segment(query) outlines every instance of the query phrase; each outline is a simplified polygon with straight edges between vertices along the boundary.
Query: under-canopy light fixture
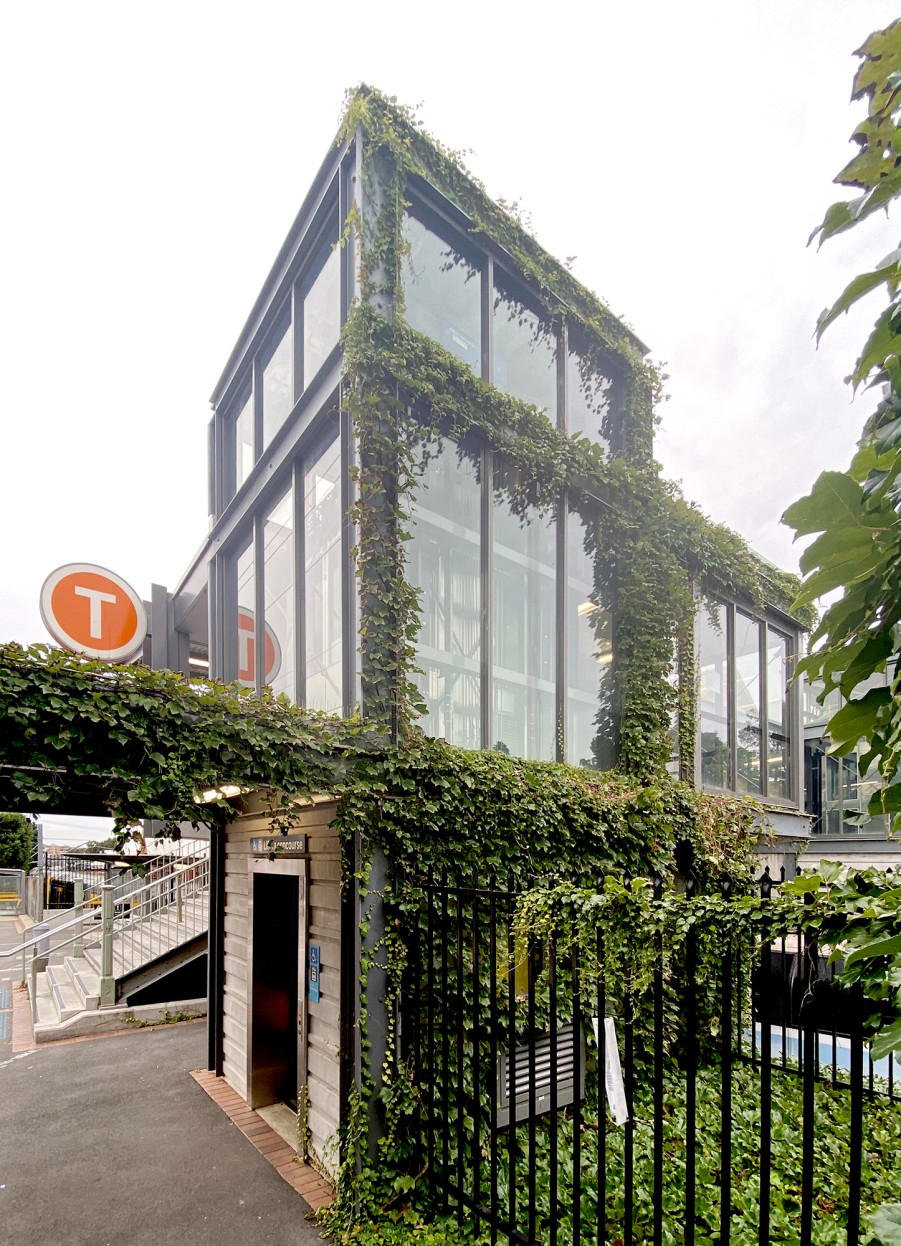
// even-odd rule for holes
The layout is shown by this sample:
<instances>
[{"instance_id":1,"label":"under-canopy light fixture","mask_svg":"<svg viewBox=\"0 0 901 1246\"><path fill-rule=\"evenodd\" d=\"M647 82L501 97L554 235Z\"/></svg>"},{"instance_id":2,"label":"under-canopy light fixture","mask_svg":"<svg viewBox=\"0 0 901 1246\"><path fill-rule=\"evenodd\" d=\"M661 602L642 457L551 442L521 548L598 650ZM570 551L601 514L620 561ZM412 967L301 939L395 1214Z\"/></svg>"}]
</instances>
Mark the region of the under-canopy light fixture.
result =
<instances>
[{"instance_id":1,"label":"under-canopy light fixture","mask_svg":"<svg viewBox=\"0 0 901 1246\"><path fill-rule=\"evenodd\" d=\"M235 784L224 784L219 787L206 789L194 796L195 803L202 804L210 803L219 799L229 799L240 794L247 789Z\"/></svg>"}]
</instances>

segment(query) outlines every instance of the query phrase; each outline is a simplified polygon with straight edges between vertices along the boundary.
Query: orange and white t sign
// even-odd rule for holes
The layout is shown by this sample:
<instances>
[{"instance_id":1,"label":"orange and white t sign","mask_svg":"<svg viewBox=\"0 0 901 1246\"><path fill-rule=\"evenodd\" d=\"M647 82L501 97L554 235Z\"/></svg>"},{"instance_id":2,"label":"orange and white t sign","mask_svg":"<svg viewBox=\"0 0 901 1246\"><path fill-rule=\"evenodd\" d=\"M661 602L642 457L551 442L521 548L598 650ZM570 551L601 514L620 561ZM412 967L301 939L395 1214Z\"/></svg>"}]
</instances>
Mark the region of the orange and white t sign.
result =
<instances>
[{"instance_id":1,"label":"orange and white t sign","mask_svg":"<svg viewBox=\"0 0 901 1246\"><path fill-rule=\"evenodd\" d=\"M121 577L99 566L78 563L64 565L50 574L42 586L40 604L42 619L52 637L64 647L92 658L115 662L129 659L141 648L147 631L146 613L141 599Z\"/></svg>"}]
</instances>

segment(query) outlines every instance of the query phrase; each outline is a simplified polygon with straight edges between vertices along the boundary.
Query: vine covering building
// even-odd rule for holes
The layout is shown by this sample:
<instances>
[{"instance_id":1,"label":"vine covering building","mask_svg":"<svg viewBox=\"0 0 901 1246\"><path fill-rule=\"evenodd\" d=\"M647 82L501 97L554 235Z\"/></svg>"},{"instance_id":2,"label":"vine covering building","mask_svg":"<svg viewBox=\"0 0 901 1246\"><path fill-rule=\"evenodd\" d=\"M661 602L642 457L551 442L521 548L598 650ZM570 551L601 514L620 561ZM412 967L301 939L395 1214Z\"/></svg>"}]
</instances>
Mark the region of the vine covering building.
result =
<instances>
[{"instance_id":1,"label":"vine covering building","mask_svg":"<svg viewBox=\"0 0 901 1246\"><path fill-rule=\"evenodd\" d=\"M677 713L672 645L700 593L724 603L718 614L699 613L698 731L695 746L682 739L681 774L703 785L799 805L802 786L799 711L787 682L801 629L788 612L789 580L752 556L739 539L707 522L658 481L652 459L654 375L642 342L547 254L404 115L374 93L361 90L352 97L342 135L309 191L213 393L209 470L210 534L174 596L173 629L188 634L195 654L208 650L211 675L284 694L300 704L331 713L381 718L396 732L410 722L454 744L591 767L614 765L620 753L622 717L640 683L655 716ZM632 653L636 635L659 651Z\"/></svg>"},{"instance_id":2,"label":"vine covering building","mask_svg":"<svg viewBox=\"0 0 901 1246\"><path fill-rule=\"evenodd\" d=\"M698 788L757 797L791 826L804 800L800 705L789 679L804 627L789 611L794 581L754 556L739 537L711 523L662 480L653 461L654 402L660 383L641 340L548 254L405 112L365 87L350 95L342 129L296 217L213 393L209 443L209 535L168 604L168 662L285 696L300 705L347 718L359 712L397 742L424 733L465 749L624 775L646 784L672 775ZM331 1170L334 1136L358 1070L359 964L382 919L376 905L361 936L359 903L340 882L360 865L360 842L339 847L334 803L323 797L302 820L303 839L272 860L264 815L252 806L228 829L211 932L211 1065L254 1105L304 1094L310 1151ZM282 1036L265 1001L276 993L294 1020ZM370 1005L367 1036L378 1068L379 1021ZM386 863L374 854L372 890L384 889ZM461 824L458 834L478 840L480 827ZM369 1005L382 988L369 971Z\"/></svg>"}]
</instances>

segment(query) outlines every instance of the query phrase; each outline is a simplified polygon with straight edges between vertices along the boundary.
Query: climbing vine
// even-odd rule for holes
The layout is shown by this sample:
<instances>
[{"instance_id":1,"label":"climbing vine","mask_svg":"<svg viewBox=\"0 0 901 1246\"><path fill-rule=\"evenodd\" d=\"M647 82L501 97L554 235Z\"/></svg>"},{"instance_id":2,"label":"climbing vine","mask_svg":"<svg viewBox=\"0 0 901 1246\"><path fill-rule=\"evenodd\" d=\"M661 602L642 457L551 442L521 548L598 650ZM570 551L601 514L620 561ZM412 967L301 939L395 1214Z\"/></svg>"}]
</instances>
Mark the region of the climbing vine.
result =
<instances>
[{"instance_id":1,"label":"climbing vine","mask_svg":"<svg viewBox=\"0 0 901 1246\"><path fill-rule=\"evenodd\" d=\"M325 791L340 797L337 822L345 842L363 841L365 856L380 847L394 865L396 923L367 955L389 966L389 990L396 993L404 967L404 888L425 870L464 866L498 876L581 874L656 874L672 880L676 845L689 842L703 877L747 883L759 824L752 804L708 796L666 776L675 715L683 772L694 752L696 683L691 632L697 593L789 607L798 584L755 558L741 538L708 520L660 477L650 458L651 430L663 381L632 332L541 249L516 220L494 204L451 154L424 135L409 113L364 87L349 97L341 137L362 144L362 207L348 216L346 240L353 234L362 291L345 324L343 401L352 418L357 448L355 522L364 720L339 720L294 707L279 698L139 667L113 668L47 649L0 648L0 785L21 804L52 806L61 787L101 791L119 827L139 818L223 824L232 816L224 785L268 792L269 810L284 827L296 813L296 802ZM414 682L420 600L406 573L406 541L424 466L442 437L477 464L485 445L509 467L492 482L521 521L568 507L582 517L595 573L593 615L598 632L612 622L613 661L598 714L598 740L611 750L592 771L455 748L416 731L419 695ZM426 177L467 215L473 236L503 246L544 307L548 329L578 329L584 377L605 373L612 358L621 378L617 456L555 427L543 412L486 384L458 359L405 322L400 267L404 253L403 220L412 178ZM388 1145L400 1144L413 1093L389 1043L389 1067L365 1075L345 1148L354 1197L393 1198L400 1173L389 1164L355 1173L362 1115L374 1093L382 1099ZM195 797L206 788L212 796L201 808Z\"/></svg>"},{"instance_id":2,"label":"climbing vine","mask_svg":"<svg viewBox=\"0 0 901 1246\"><path fill-rule=\"evenodd\" d=\"M346 841L384 850L395 871L384 935L371 955L390 968L388 994L399 991L405 958L404 931L411 917L405 897L428 869L469 868L483 878L538 877L571 887L573 878L656 874L672 882L677 844L690 843L703 884L726 878L746 890L761 820L752 804L710 797L666 776L675 725L681 777L690 780L695 746L697 683L692 632L698 594L789 608L798 582L758 560L739 536L710 521L660 477L650 457L651 433L664 378L648 364L639 338L536 244L519 222L494 203L453 154L426 136L409 112L364 86L349 95L340 139L362 146L361 209L350 216L362 292L344 329L344 397L359 448L356 555L363 615L361 642L364 715L388 729L397 747L359 760L354 783L342 793L337 822ZM443 439L443 451L471 460L479 480L485 447L505 466L492 480L494 490L523 522L560 513L562 505L581 517L595 578L592 602L598 639L612 642L613 659L598 708L595 771L452 748L415 730L420 696L414 682L420 603L406 573L406 543L423 469ZM464 212L472 241L502 246L543 308L543 330L554 334L564 325L578 336L583 380L617 373L619 404L608 407L602 431L617 454L558 429L541 410L495 389L434 340L416 331L404 318L404 213L419 176ZM343 1148L348 1170L330 1226L350 1232L360 1216L399 1214L414 1179L397 1144L416 1109L416 1093L390 1041L386 1065L363 1076L355 1129ZM363 1115L374 1098L380 1100L386 1128L380 1161L357 1170Z\"/></svg>"},{"instance_id":3,"label":"climbing vine","mask_svg":"<svg viewBox=\"0 0 901 1246\"><path fill-rule=\"evenodd\" d=\"M556 514L562 497L586 522L596 577L594 627L609 627L606 608L613 607L612 664L598 716L598 736L621 771L646 778L662 776L671 752L671 727L677 708L683 747L694 734L690 631L696 592L788 607L798 582L760 562L739 536L709 521L660 478L649 454L653 409L663 383L634 334L541 249L519 224L488 198L483 189L441 145L426 137L409 112L364 86L349 96L340 138L363 145L362 210L348 222L358 247L361 297L351 312L344 333L345 398L358 441L357 564L361 585L363 701L365 714L402 739L416 720L419 695L412 680L420 619L417 594L404 572L411 514L424 464L441 437L478 466L483 445L496 452L511 469L495 475L494 486L521 520ZM618 454L611 458L586 438L567 436L541 411L488 385L458 358L405 322L401 264L407 249L402 226L412 179L420 175L465 212L474 238L502 244L544 306L549 333L566 324L579 333L583 377L609 372L611 357L622 378ZM682 681L672 678L678 642Z\"/></svg>"},{"instance_id":4,"label":"climbing vine","mask_svg":"<svg viewBox=\"0 0 901 1246\"><path fill-rule=\"evenodd\" d=\"M71 809L81 800L114 816L119 830L144 818L158 819L173 829L181 822L222 826L235 815L227 797L246 789L263 791L270 815L278 821L296 817L294 802L314 792L340 791L348 778L352 749L374 746L378 739L355 719L343 720L292 706L286 699L167 671L151 671L141 665L114 666L46 646L0 645L0 802L3 806L30 810Z\"/></svg>"}]
</instances>

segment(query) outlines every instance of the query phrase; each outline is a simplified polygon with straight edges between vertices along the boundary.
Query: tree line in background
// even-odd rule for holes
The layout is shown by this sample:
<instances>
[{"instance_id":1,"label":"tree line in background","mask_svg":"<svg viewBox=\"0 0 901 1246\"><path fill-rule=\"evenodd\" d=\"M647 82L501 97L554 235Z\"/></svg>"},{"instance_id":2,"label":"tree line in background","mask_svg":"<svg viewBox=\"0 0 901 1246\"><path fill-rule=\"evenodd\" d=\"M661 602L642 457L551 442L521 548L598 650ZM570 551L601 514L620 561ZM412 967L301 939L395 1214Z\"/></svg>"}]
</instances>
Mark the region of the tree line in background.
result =
<instances>
[{"instance_id":1,"label":"tree line in background","mask_svg":"<svg viewBox=\"0 0 901 1246\"><path fill-rule=\"evenodd\" d=\"M0 868L29 871L35 863L36 833L33 822L25 815L14 813L0 813Z\"/></svg>"}]
</instances>

